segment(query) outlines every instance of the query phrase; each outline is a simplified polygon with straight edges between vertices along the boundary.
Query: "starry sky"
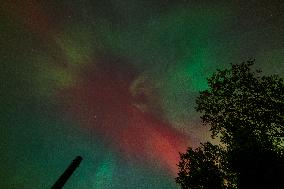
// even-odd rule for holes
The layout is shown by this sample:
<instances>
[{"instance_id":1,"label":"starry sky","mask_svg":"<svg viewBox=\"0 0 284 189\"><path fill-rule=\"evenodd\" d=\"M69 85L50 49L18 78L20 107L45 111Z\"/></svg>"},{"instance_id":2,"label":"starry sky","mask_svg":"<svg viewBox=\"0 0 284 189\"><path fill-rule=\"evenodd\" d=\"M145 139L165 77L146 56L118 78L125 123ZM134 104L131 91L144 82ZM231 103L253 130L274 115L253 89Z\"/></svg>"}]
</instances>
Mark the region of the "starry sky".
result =
<instances>
[{"instance_id":1,"label":"starry sky","mask_svg":"<svg viewBox=\"0 0 284 189\"><path fill-rule=\"evenodd\" d=\"M284 2L280 0L216 1L170 0L27 0L2 0L0 7L0 58L1 62L0 77L0 188L50 188L76 155L84 157L82 163L64 187L68 189L77 188L84 189L133 188L174 189L178 188L174 180L176 176L179 153L185 151L187 146L195 147L202 141L208 140L210 135L205 127L201 125L199 115L194 109L198 92L207 88L206 78L218 68L226 68L232 63L238 63L254 57L257 61L256 68L260 68L267 74L278 74L283 77L284 41Z\"/></svg>"}]
</instances>

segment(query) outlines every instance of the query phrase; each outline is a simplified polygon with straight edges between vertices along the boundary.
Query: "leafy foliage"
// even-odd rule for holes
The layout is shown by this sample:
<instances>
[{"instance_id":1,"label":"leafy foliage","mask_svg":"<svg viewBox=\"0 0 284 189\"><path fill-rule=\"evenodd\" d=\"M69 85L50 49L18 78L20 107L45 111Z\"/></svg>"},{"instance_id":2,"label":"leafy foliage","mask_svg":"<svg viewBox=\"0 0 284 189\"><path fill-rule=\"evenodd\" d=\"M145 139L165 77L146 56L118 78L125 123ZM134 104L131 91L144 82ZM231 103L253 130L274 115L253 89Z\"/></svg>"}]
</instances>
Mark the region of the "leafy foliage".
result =
<instances>
[{"instance_id":1,"label":"leafy foliage","mask_svg":"<svg viewBox=\"0 0 284 189\"><path fill-rule=\"evenodd\" d=\"M267 146L271 144L279 145L281 141L281 137L284 137L284 87L283 80L277 76L263 76L261 77L259 72L251 72L250 67L255 61L249 61L238 65L232 65L231 69L220 70L208 79L209 89L201 93L197 100L197 111L203 113L202 119L205 124L210 124L213 137L220 133L222 143L229 144L231 148L236 145L242 145L245 138L254 138L256 142Z\"/></svg>"},{"instance_id":2,"label":"leafy foliage","mask_svg":"<svg viewBox=\"0 0 284 189\"><path fill-rule=\"evenodd\" d=\"M221 147L216 145L212 145L211 143L207 142L200 147L194 150L192 148L188 148L187 152L183 154L180 154L181 160L178 165L179 169L178 177L176 178L176 182L181 185L182 189L215 189L230 188L234 188L234 181L235 175L229 172L228 167L228 163L226 162L225 151Z\"/></svg>"},{"instance_id":3,"label":"leafy foliage","mask_svg":"<svg viewBox=\"0 0 284 189\"><path fill-rule=\"evenodd\" d=\"M254 59L237 65L232 64L230 69L218 70L208 79L209 89L202 92L196 101L197 105L196 110L202 113L201 119L205 125L209 125L212 133L212 137L219 137L223 148L223 154L219 159L221 165L214 168L216 173L220 172L219 176L226 180L231 181L231 186L227 185L227 187L235 187L234 182L241 188L277 188L284 187L283 181L284 177L282 171L284 163L283 143L284 131L284 84L283 79L276 75L268 76L262 76L260 71L252 71L251 67L254 63ZM201 185L194 180L201 177L209 177L205 174L195 174L196 170L203 170L202 173L213 169L209 166L201 165L204 160L209 158L208 155L215 157L220 152L220 148L210 148L210 154L206 153L207 148L204 146L195 150L197 151L190 150L185 154L181 155L180 173L185 173L185 170L189 171L186 175L182 174L176 179L178 183L184 183L183 180L189 180L191 187ZM203 154L199 156L198 162L200 162L199 167L194 166L190 167L190 162L186 168L183 162L190 161L196 161L197 154ZM236 179L228 179L225 175L235 175L231 173L235 173ZM218 188L222 188L224 186L215 183ZM181 187L186 189L185 185L189 186L187 182ZM207 185L203 183L203 188L207 188Z\"/></svg>"}]
</instances>

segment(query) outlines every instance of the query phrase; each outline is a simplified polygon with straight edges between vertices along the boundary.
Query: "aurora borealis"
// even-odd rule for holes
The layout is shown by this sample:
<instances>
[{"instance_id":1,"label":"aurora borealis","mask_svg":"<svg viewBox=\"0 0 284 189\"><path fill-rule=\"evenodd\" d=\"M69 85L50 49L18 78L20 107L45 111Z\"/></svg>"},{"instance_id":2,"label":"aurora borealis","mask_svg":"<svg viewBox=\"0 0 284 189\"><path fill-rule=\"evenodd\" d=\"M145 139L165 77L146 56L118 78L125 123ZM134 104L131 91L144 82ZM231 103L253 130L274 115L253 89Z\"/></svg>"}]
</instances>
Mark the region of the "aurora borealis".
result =
<instances>
[{"instance_id":1,"label":"aurora borealis","mask_svg":"<svg viewBox=\"0 0 284 189\"><path fill-rule=\"evenodd\" d=\"M132 188L171 189L178 188L174 181L177 169L178 153L185 150L187 146L195 146L209 137L207 129L202 127L198 114L194 111L195 99L200 90L206 89L206 78L218 68L228 67L230 62L237 63L256 57L257 66L269 74L277 73L283 76L284 42L284 4L281 0L263 1L213 1L167 0L162 1L130 0L67 0L57 1L37 0L1 1L0 15L1 67L0 71L1 83L0 133L1 137L0 160L0 188L50 188L75 156L81 155L83 160L79 168L65 185L65 189L78 188L83 189Z\"/></svg>"}]
</instances>

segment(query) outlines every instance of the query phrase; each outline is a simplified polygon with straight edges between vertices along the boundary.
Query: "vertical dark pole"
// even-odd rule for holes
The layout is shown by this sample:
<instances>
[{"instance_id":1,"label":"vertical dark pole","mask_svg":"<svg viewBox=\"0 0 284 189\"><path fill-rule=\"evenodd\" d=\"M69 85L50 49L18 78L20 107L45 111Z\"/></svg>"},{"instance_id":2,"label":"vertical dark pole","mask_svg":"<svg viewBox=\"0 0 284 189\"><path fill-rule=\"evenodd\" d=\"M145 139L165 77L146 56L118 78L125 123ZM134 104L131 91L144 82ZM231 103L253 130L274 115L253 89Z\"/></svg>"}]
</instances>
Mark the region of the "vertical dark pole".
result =
<instances>
[{"instance_id":1,"label":"vertical dark pole","mask_svg":"<svg viewBox=\"0 0 284 189\"><path fill-rule=\"evenodd\" d=\"M73 173L77 167L78 167L82 160L82 157L81 156L77 156L72 162L69 166L59 178L52 187L51 189L61 189L67 181L69 178Z\"/></svg>"}]
</instances>

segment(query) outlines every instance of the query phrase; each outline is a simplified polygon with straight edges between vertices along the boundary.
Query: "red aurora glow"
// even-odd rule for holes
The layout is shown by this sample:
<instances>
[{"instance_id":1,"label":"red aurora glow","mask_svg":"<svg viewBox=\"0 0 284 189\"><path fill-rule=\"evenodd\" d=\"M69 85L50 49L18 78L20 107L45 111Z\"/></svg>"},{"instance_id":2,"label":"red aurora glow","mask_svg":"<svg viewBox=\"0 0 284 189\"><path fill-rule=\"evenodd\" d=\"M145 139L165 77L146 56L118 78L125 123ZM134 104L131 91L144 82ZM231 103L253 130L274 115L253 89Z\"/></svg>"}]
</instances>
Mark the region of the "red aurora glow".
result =
<instances>
[{"instance_id":1,"label":"red aurora glow","mask_svg":"<svg viewBox=\"0 0 284 189\"><path fill-rule=\"evenodd\" d=\"M86 69L72 87L66 88L59 91L59 96L65 103L68 108L66 114L75 115L81 122L83 127L87 127L99 134L115 148L119 150L125 156L133 160L137 160L151 164L158 164L167 169L172 173L176 175L179 156L179 152L185 150L189 141L188 137L178 131L165 122L156 118L152 115L139 109L135 104L135 99L131 94L130 87L135 78L128 74L132 70L124 71L119 70L120 65L114 64L108 67L101 61L99 69L96 64L89 64L91 69ZM49 55L55 58L55 64L50 66L68 65L66 53L56 42L56 37L60 32L59 24L53 23L43 7L35 0L29 1L25 0L21 1L13 1L6 2L3 6L15 19L19 19L30 33L34 33L42 43L44 48L49 52ZM53 49L50 53L49 49Z\"/></svg>"},{"instance_id":2,"label":"red aurora glow","mask_svg":"<svg viewBox=\"0 0 284 189\"><path fill-rule=\"evenodd\" d=\"M61 92L62 99L68 96L69 110L74 113L86 126L96 131L105 138L110 141L114 148L118 149L125 155L130 158L157 164L169 170L174 174L177 174L177 165L180 151L184 151L189 141L187 137L173 128L168 124L148 113L142 111L135 106L135 101L129 90L131 81L129 77L125 77L125 73L121 73L118 68L112 65L111 68L95 69L85 73L83 79L74 86Z\"/></svg>"}]
</instances>

